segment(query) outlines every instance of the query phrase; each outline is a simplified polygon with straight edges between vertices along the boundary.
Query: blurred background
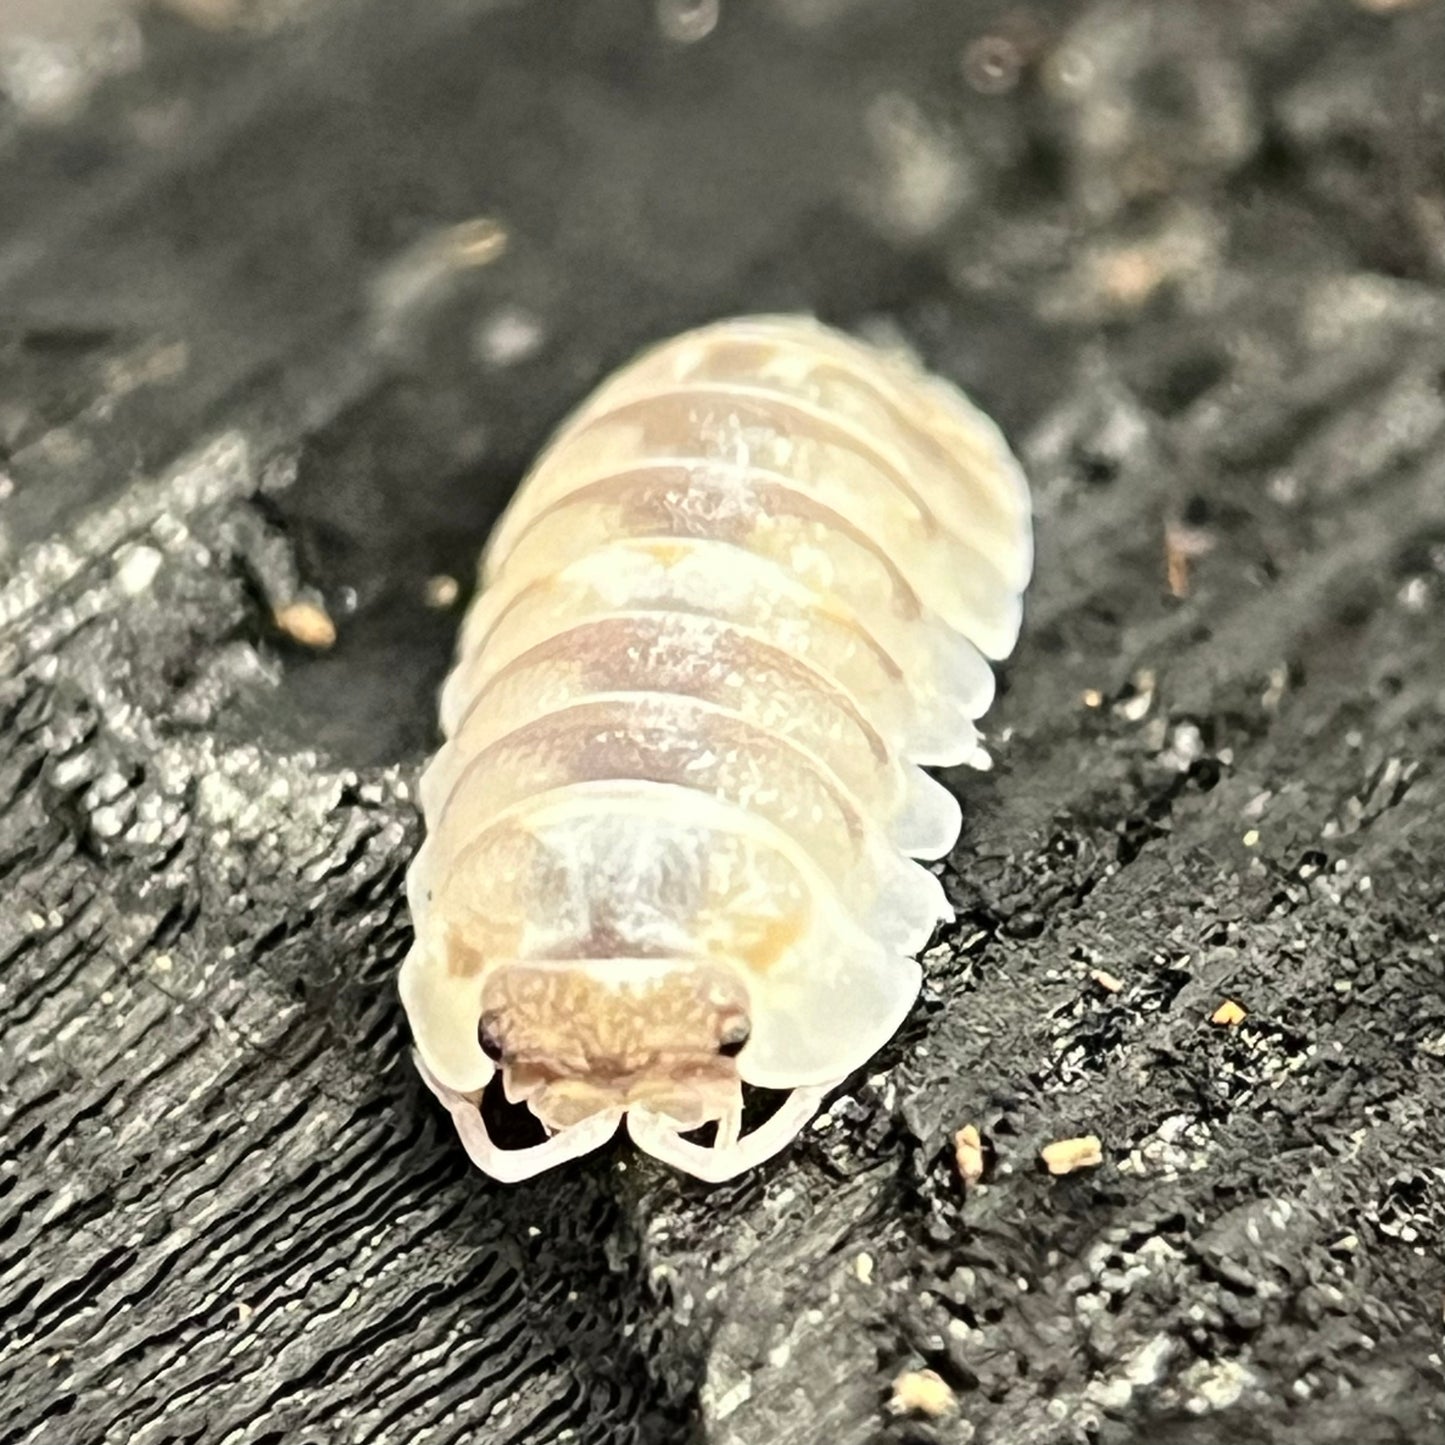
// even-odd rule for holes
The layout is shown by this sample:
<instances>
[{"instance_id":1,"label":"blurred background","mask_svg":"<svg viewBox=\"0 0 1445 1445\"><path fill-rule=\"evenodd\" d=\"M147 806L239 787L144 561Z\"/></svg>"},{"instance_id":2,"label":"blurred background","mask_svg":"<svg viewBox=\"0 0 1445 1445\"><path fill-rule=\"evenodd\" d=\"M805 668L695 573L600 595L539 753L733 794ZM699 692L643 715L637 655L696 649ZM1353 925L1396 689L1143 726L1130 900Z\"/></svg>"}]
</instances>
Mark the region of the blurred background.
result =
<instances>
[{"instance_id":1,"label":"blurred background","mask_svg":"<svg viewBox=\"0 0 1445 1445\"><path fill-rule=\"evenodd\" d=\"M810 1442L1410 1442L1445 1439L1439 1337L1445 1207L1445 991L1439 966L1445 670L1445 4L1403 0L0 0L0 878L0 1090L10 1142L0 1161L0 1442L511 1440ZM607 1156L500 1197L471 1175L410 1074L392 979L407 938L400 877L417 839L413 779L435 740L435 700L487 530L550 429L639 345L728 313L796 309L916 351L997 417L1026 461L1038 507L1039 576L991 728L994 773L956 776L969 823L945 882L961 918L933 952L924 1007L822 1127L769 1174L711 1194ZM1030 1171L1037 1144L1086 1132L1105 1138L1106 1170L1062 1183ZM949 1141L973 1121L1000 1157L996 1189L964 1200ZM947 1389L937 1414L892 1406L894 1377L927 1366ZM1229 999L1245 1009L1239 1028L1207 1024Z\"/></svg>"},{"instance_id":2,"label":"blurred background","mask_svg":"<svg viewBox=\"0 0 1445 1445\"><path fill-rule=\"evenodd\" d=\"M306 576L344 630L344 648L281 681L300 737L328 736L357 763L415 754L429 738L428 696L450 645L446 609L424 609L429 577L454 576L464 589L489 522L547 429L600 375L645 341L732 311L796 308L908 342L980 397L1017 437L1068 392L1094 408L1106 451L1149 424L1107 401L1103 374L1127 382L1140 408L1172 419L1290 373L1299 363L1281 337L1246 335L1285 294L1309 286L1317 313L1411 307L1396 282L1437 283L1445 264L1439 6L1380 0L1204 4L871 3L867 0L688 0L372 3L362 0L6 0L0 10L0 292L8 320L0 433L15 491L3 523L11 555L129 476L156 469L221 424L246 417L254 448L291 449L298 481L278 496ZM363 711L360 725L336 718L336 671ZM1174 476L1166 491L1175 510L1188 510L1199 479ZM1364 271L1375 291L1327 288Z\"/></svg>"}]
</instances>

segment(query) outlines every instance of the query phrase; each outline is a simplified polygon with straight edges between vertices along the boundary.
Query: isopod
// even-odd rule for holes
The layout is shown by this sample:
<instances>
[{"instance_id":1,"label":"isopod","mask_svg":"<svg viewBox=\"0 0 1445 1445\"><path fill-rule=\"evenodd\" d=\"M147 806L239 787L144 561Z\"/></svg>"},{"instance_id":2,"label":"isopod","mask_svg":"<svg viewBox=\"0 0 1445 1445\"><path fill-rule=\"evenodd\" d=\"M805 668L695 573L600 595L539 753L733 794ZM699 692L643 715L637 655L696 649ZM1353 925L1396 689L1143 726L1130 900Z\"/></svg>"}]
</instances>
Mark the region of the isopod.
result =
<instances>
[{"instance_id":1,"label":"isopod","mask_svg":"<svg viewBox=\"0 0 1445 1445\"><path fill-rule=\"evenodd\" d=\"M445 742L420 781L427 836L406 878L416 937L399 979L424 1079L450 1110L471 1159L495 1180L516 1181L600 1146L623 1121L641 1149L705 1180L725 1180L773 1156L805 1126L828 1091L865 1063L897 1030L920 988L917 953L951 912L938 879L918 862L948 854L962 826L956 798L923 769L969 761L995 686L990 664L1012 651L1033 559L1029 489L998 428L947 382L807 318L755 317L722 321L654 347L611 377L559 429L494 530L440 706ZM547 1131L542 1143L507 1149L492 1140L479 1101L498 1070L507 1101L526 1104ZM792 1092L768 1121L742 1136L743 1084ZM685 1137L711 1122L711 1145Z\"/></svg>"}]
</instances>

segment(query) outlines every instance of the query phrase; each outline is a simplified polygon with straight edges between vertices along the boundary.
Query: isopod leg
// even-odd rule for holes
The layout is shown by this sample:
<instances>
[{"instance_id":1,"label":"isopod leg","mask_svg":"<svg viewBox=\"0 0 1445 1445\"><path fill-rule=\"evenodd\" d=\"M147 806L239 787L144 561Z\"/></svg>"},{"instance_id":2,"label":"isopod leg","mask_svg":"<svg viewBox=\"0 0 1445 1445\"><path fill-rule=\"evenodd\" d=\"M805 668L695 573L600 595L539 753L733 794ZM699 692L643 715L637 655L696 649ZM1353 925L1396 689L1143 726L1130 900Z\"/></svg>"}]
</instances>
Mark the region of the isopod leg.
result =
<instances>
[{"instance_id":1,"label":"isopod leg","mask_svg":"<svg viewBox=\"0 0 1445 1445\"><path fill-rule=\"evenodd\" d=\"M761 1164L785 1148L815 1114L826 1095L842 1081L794 1089L779 1110L748 1136L736 1138L736 1121L720 1120L717 1143L710 1148L682 1139L675 1125L652 1111L634 1106L627 1116L628 1132L638 1147L653 1156L710 1183L724 1182Z\"/></svg>"},{"instance_id":2,"label":"isopod leg","mask_svg":"<svg viewBox=\"0 0 1445 1445\"><path fill-rule=\"evenodd\" d=\"M727 1150L736 1147L740 1136L742 1123L742 1105L739 1091L738 1103L718 1119L716 1136L712 1149L717 1150Z\"/></svg>"},{"instance_id":3,"label":"isopod leg","mask_svg":"<svg viewBox=\"0 0 1445 1445\"><path fill-rule=\"evenodd\" d=\"M418 1054L415 1061L424 1081L450 1113L461 1141L471 1161L488 1176L500 1183L521 1182L557 1165L592 1151L604 1143L615 1133L621 1112L599 1114L561 1131L536 1146L514 1149L500 1148L491 1137L476 1100L446 1087L432 1075Z\"/></svg>"}]
</instances>

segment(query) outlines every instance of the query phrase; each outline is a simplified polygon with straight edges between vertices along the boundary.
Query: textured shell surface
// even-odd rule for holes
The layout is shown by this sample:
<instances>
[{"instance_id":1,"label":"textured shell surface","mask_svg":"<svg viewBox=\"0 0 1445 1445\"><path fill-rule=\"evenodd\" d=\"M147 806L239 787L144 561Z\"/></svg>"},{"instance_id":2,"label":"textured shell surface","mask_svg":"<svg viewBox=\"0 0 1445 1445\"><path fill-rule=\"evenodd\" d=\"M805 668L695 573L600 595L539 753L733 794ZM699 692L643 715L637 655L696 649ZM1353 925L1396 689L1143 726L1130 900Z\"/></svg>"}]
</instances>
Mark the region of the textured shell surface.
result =
<instances>
[{"instance_id":1,"label":"textured shell surface","mask_svg":"<svg viewBox=\"0 0 1445 1445\"><path fill-rule=\"evenodd\" d=\"M962 826L958 801L923 769L969 761L995 686L990 664L1012 651L1033 558L1028 487L998 428L945 380L804 317L725 320L654 347L612 376L560 427L494 530L441 701L444 744L421 779L426 838L407 876L415 936L400 985L424 1078L449 1108L472 1159L497 1180L522 1179L604 1143L623 1120L639 1147L708 1180L731 1177L785 1147L835 1085L866 1062L897 1029L919 991L918 952L951 910L927 861L949 853ZM497 1074L507 1101L528 1106L546 1134L541 1143L506 1149L492 1139L478 1104ZM793 1091L767 1123L742 1136L743 1084ZM707 1147L685 1136L715 1122Z\"/></svg>"}]
</instances>

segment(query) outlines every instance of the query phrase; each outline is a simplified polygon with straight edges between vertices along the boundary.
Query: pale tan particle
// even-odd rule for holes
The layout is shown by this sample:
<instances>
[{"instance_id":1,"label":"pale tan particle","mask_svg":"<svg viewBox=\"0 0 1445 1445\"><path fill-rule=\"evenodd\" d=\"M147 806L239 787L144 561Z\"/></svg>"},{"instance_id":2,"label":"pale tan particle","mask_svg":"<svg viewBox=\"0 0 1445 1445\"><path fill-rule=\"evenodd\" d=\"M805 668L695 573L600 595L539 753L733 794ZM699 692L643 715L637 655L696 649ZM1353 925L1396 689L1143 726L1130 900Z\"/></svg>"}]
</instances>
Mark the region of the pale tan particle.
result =
<instances>
[{"instance_id":1,"label":"pale tan particle","mask_svg":"<svg viewBox=\"0 0 1445 1445\"><path fill-rule=\"evenodd\" d=\"M1189 557L1166 543L1165 550L1165 577L1169 584L1169 597L1189 597Z\"/></svg>"},{"instance_id":2,"label":"pale tan particle","mask_svg":"<svg viewBox=\"0 0 1445 1445\"><path fill-rule=\"evenodd\" d=\"M424 314L450 294L462 274L493 263L507 252L511 239L504 225L490 217L478 217L428 232L398 252L379 270L371 289L375 321L388 345L400 343L413 319Z\"/></svg>"},{"instance_id":3,"label":"pale tan particle","mask_svg":"<svg viewBox=\"0 0 1445 1445\"><path fill-rule=\"evenodd\" d=\"M720 16L720 0L657 0L656 16L659 29L666 39L678 44L693 44L708 37L717 26Z\"/></svg>"},{"instance_id":4,"label":"pale tan particle","mask_svg":"<svg viewBox=\"0 0 1445 1445\"><path fill-rule=\"evenodd\" d=\"M1246 1010L1237 1002L1232 999L1225 999L1210 1017L1211 1024L1221 1027L1232 1027L1242 1022L1246 1016Z\"/></svg>"},{"instance_id":5,"label":"pale tan particle","mask_svg":"<svg viewBox=\"0 0 1445 1445\"><path fill-rule=\"evenodd\" d=\"M439 574L428 579L424 595L425 604L430 608L437 610L445 610L454 605L460 593L460 585L456 578L446 574Z\"/></svg>"},{"instance_id":6,"label":"pale tan particle","mask_svg":"<svg viewBox=\"0 0 1445 1445\"><path fill-rule=\"evenodd\" d=\"M930 1369L903 1372L895 1379L890 1407L895 1414L919 1415L936 1419L954 1412L957 1404L954 1392L938 1373Z\"/></svg>"},{"instance_id":7,"label":"pale tan particle","mask_svg":"<svg viewBox=\"0 0 1445 1445\"><path fill-rule=\"evenodd\" d=\"M1151 709L1155 697L1156 675L1152 669L1141 669L1131 678L1134 694L1115 703L1112 709L1116 714L1131 722L1141 721Z\"/></svg>"},{"instance_id":8,"label":"pale tan particle","mask_svg":"<svg viewBox=\"0 0 1445 1445\"><path fill-rule=\"evenodd\" d=\"M1040 1151L1042 1159L1050 1174L1057 1176L1067 1175L1079 1170L1097 1167L1103 1162L1102 1146L1098 1136L1086 1135L1055 1141L1045 1146Z\"/></svg>"},{"instance_id":9,"label":"pale tan particle","mask_svg":"<svg viewBox=\"0 0 1445 1445\"><path fill-rule=\"evenodd\" d=\"M964 79L972 88L985 95L1003 95L1017 86L1024 59L1018 48L1008 37L1001 35L985 35L979 37L968 45L961 59L961 68Z\"/></svg>"},{"instance_id":10,"label":"pale tan particle","mask_svg":"<svg viewBox=\"0 0 1445 1445\"><path fill-rule=\"evenodd\" d=\"M338 638L335 624L324 608L315 603L302 601L288 604L275 609L274 620L280 630L302 646L318 650L326 650L333 646Z\"/></svg>"},{"instance_id":11,"label":"pale tan particle","mask_svg":"<svg viewBox=\"0 0 1445 1445\"><path fill-rule=\"evenodd\" d=\"M1165 527L1165 549L1167 582L1171 595L1181 599L1188 596L1190 589L1190 566L1193 561L1206 555L1213 549L1214 539L1211 534L1201 529L1171 522Z\"/></svg>"},{"instance_id":12,"label":"pale tan particle","mask_svg":"<svg viewBox=\"0 0 1445 1445\"><path fill-rule=\"evenodd\" d=\"M1260 840L1260 832L1256 829L1250 829L1243 835L1242 842L1245 847L1252 848L1256 846Z\"/></svg>"},{"instance_id":13,"label":"pale tan particle","mask_svg":"<svg viewBox=\"0 0 1445 1445\"><path fill-rule=\"evenodd\" d=\"M1103 694L1097 689L1090 688L1084 690L1081 695L1081 700L1086 707L1097 708L1103 704Z\"/></svg>"},{"instance_id":14,"label":"pale tan particle","mask_svg":"<svg viewBox=\"0 0 1445 1445\"><path fill-rule=\"evenodd\" d=\"M116 581L120 590L128 595L137 596L145 592L151 585L160 570L164 560L162 554L152 547L142 545L125 547L116 557Z\"/></svg>"},{"instance_id":15,"label":"pale tan particle","mask_svg":"<svg viewBox=\"0 0 1445 1445\"><path fill-rule=\"evenodd\" d=\"M503 306L482 320L474 330L472 341L474 352L488 367L502 369L522 363L535 356L546 342L546 331L541 321L525 310L510 306Z\"/></svg>"},{"instance_id":16,"label":"pale tan particle","mask_svg":"<svg viewBox=\"0 0 1445 1445\"><path fill-rule=\"evenodd\" d=\"M1126 247L1105 254L1098 259L1098 283L1109 300L1130 307L1140 306L1151 296L1165 277L1166 272L1154 248Z\"/></svg>"},{"instance_id":17,"label":"pale tan particle","mask_svg":"<svg viewBox=\"0 0 1445 1445\"><path fill-rule=\"evenodd\" d=\"M971 1187L982 1179L986 1166L981 1137L977 1128L972 1124L961 1127L954 1136L955 1158L959 1174L965 1184Z\"/></svg>"},{"instance_id":18,"label":"pale tan particle","mask_svg":"<svg viewBox=\"0 0 1445 1445\"><path fill-rule=\"evenodd\" d=\"M1095 984L1109 993L1114 994L1121 992L1125 986L1122 980L1102 969L1091 970L1090 977Z\"/></svg>"},{"instance_id":19,"label":"pale tan particle","mask_svg":"<svg viewBox=\"0 0 1445 1445\"><path fill-rule=\"evenodd\" d=\"M1268 685L1260 699L1262 707L1269 713L1277 712L1288 686L1289 676L1287 668L1281 666L1270 670L1268 681Z\"/></svg>"},{"instance_id":20,"label":"pale tan particle","mask_svg":"<svg viewBox=\"0 0 1445 1445\"><path fill-rule=\"evenodd\" d=\"M506 250L510 240L509 233L501 223L491 218L478 217L450 227L435 238L438 254L443 255L457 268L466 268L486 265L499 258Z\"/></svg>"}]
</instances>

